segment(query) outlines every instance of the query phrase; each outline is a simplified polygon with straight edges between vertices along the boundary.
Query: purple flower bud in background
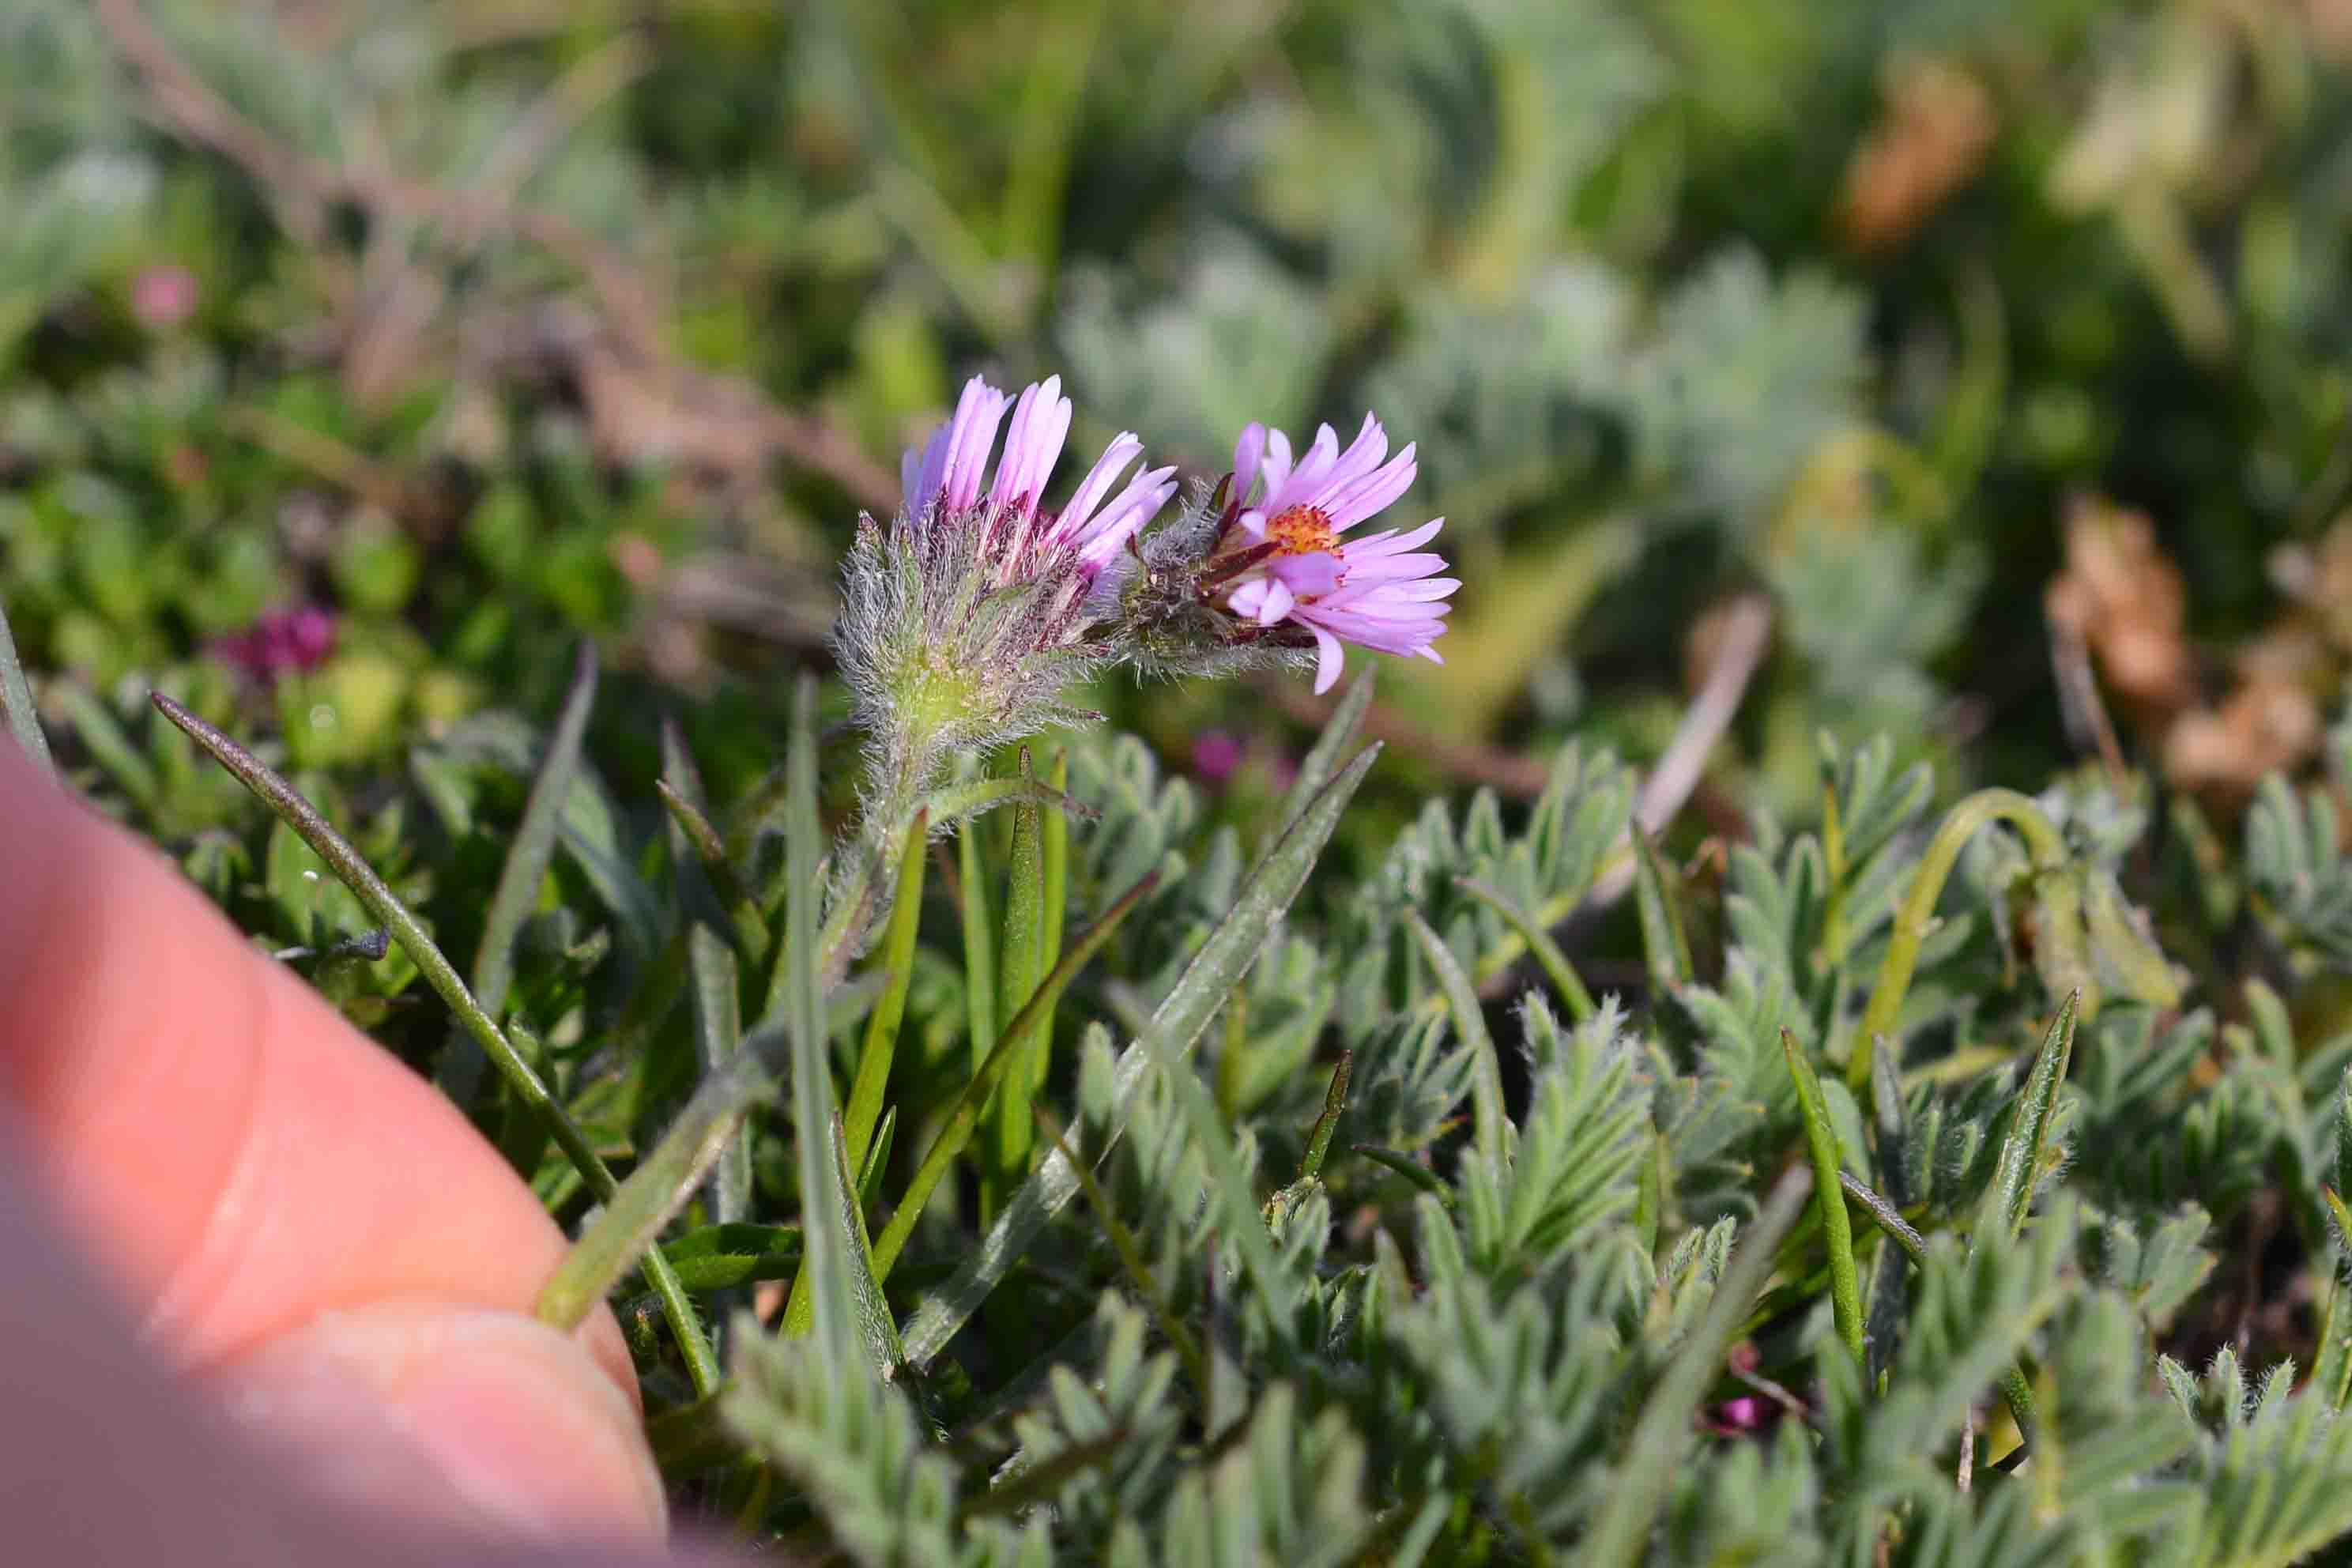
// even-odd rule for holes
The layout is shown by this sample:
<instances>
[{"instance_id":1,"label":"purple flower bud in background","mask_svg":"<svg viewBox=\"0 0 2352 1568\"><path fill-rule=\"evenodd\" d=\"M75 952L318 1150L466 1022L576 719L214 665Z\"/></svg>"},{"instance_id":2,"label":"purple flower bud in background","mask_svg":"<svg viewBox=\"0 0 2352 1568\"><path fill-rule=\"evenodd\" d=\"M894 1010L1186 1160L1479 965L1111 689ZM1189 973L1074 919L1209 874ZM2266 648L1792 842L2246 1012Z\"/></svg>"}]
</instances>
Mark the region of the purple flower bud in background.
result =
<instances>
[{"instance_id":1,"label":"purple flower bud in background","mask_svg":"<svg viewBox=\"0 0 2352 1568\"><path fill-rule=\"evenodd\" d=\"M152 330L165 331L182 324L194 312L200 299L200 284L194 273L182 265L168 263L144 268L133 279L130 293L131 310L138 321Z\"/></svg>"},{"instance_id":2,"label":"purple flower bud in background","mask_svg":"<svg viewBox=\"0 0 2352 1568\"><path fill-rule=\"evenodd\" d=\"M1192 741L1192 761L1194 771L1210 783L1223 784L1240 767L1244 756L1244 748L1241 741L1230 731L1220 728L1202 731Z\"/></svg>"},{"instance_id":3,"label":"purple flower bud in background","mask_svg":"<svg viewBox=\"0 0 2352 1568\"><path fill-rule=\"evenodd\" d=\"M1717 1436L1735 1436L1759 1431L1765 1425L1767 1410L1765 1400L1751 1394L1739 1396L1715 1405L1703 1418L1707 1428Z\"/></svg>"},{"instance_id":4,"label":"purple flower bud in background","mask_svg":"<svg viewBox=\"0 0 2352 1568\"><path fill-rule=\"evenodd\" d=\"M314 605L263 613L247 631L216 640L210 648L213 655L266 685L288 675L317 670L332 651L338 628L332 614Z\"/></svg>"}]
</instances>

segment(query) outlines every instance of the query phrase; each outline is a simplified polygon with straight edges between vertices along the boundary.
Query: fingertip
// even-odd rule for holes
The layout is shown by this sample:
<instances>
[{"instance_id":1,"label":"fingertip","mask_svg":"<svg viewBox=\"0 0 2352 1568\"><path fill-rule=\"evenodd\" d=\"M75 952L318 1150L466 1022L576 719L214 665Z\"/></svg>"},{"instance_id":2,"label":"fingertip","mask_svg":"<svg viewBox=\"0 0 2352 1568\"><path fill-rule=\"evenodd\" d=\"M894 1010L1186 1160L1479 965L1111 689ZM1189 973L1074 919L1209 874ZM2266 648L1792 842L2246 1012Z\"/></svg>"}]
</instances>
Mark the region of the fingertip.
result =
<instances>
[{"instance_id":1,"label":"fingertip","mask_svg":"<svg viewBox=\"0 0 2352 1568\"><path fill-rule=\"evenodd\" d=\"M249 1435L294 1457L310 1486L331 1501L427 1517L450 1527L537 1540L655 1540L667 1530L666 1497L631 1395L583 1340L518 1314L429 1302L383 1302L324 1314L214 1373L232 1412Z\"/></svg>"}]
</instances>

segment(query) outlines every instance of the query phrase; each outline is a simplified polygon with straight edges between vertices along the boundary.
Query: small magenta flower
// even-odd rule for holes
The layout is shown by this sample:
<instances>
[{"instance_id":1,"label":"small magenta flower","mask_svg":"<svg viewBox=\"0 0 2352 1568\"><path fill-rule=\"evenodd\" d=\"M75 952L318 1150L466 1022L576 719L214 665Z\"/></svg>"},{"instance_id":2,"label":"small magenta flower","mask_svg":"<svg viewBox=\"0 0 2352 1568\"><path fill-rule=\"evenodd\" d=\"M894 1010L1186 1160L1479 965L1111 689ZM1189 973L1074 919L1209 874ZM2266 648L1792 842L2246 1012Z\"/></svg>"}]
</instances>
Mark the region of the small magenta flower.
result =
<instances>
[{"instance_id":1,"label":"small magenta flower","mask_svg":"<svg viewBox=\"0 0 2352 1568\"><path fill-rule=\"evenodd\" d=\"M185 321L195 311L202 289L193 271L175 263L149 266L138 273L131 285L131 304L133 314L142 324L157 331L168 330Z\"/></svg>"},{"instance_id":2,"label":"small magenta flower","mask_svg":"<svg viewBox=\"0 0 2352 1568\"><path fill-rule=\"evenodd\" d=\"M1410 487L1418 472L1412 444L1389 460L1387 435L1376 416L1368 414L1358 437L1342 452L1331 426L1321 426L1313 444L1295 464L1287 437L1255 423L1246 427L1236 445L1224 518L1199 580L1230 614L1259 628L1290 623L1312 635L1318 653L1317 693L1328 690L1341 673L1344 644L1444 662L1434 648L1459 581L1435 575L1446 564L1442 555L1419 550L1443 528L1442 517L1408 531L1393 529L1349 540L1340 536L1391 506Z\"/></svg>"}]
</instances>

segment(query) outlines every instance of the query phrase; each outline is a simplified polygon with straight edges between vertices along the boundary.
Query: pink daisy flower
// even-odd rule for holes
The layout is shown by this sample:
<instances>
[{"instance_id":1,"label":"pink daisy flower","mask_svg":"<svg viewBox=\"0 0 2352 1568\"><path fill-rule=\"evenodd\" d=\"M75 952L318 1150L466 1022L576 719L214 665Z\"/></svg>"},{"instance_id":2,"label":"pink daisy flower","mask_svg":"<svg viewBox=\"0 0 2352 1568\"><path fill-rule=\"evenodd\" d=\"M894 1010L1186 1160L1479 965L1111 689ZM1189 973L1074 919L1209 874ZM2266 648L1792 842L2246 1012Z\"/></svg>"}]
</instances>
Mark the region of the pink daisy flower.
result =
<instances>
[{"instance_id":1,"label":"pink daisy flower","mask_svg":"<svg viewBox=\"0 0 2352 1568\"><path fill-rule=\"evenodd\" d=\"M1319 653L1315 692L1327 692L1339 679L1345 642L1391 655L1416 655L1443 664L1433 647L1459 581L1434 575L1446 566L1441 554L1419 551L1443 528L1442 517L1408 531L1394 529L1349 540L1340 536L1391 506L1411 486L1418 470L1412 444L1389 460L1387 436L1376 416L1368 414L1358 437L1342 452L1331 426L1322 426L1307 452L1295 462L1285 433L1253 423L1236 441L1226 521L1202 579L1230 613L1267 629L1287 620L1313 635Z\"/></svg>"},{"instance_id":2,"label":"pink daisy flower","mask_svg":"<svg viewBox=\"0 0 2352 1568\"><path fill-rule=\"evenodd\" d=\"M921 521L981 510L988 521L990 552L998 557L999 582L1034 574L1034 555L1072 552L1090 582L1160 510L1177 490L1173 466L1139 472L1113 497L1112 487L1144 450L1134 432L1118 434L1058 511L1040 510L1045 487L1063 451L1073 412L1057 375L1027 386L1014 401L977 375L965 384L957 409L920 450L908 448L900 465L907 514ZM1005 425L1003 451L983 499L982 483L1000 426Z\"/></svg>"}]
</instances>

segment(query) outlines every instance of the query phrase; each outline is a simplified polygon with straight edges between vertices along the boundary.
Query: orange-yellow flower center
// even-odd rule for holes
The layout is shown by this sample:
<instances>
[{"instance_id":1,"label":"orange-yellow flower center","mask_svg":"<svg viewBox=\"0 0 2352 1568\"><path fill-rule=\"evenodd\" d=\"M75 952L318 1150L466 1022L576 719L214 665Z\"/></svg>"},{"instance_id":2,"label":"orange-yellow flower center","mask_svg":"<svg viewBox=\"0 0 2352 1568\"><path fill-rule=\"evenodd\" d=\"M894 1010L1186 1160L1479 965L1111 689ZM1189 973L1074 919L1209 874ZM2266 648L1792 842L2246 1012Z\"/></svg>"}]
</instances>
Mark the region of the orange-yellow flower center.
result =
<instances>
[{"instance_id":1,"label":"orange-yellow flower center","mask_svg":"<svg viewBox=\"0 0 2352 1568\"><path fill-rule=\"evenodd\" d=\"M1293 505L1267 521L1265 540L1276 545L1279 555L1289 556L1337 550L1337 540L1328 513L1318 508Z\"/></svg>"}]
</instances>

